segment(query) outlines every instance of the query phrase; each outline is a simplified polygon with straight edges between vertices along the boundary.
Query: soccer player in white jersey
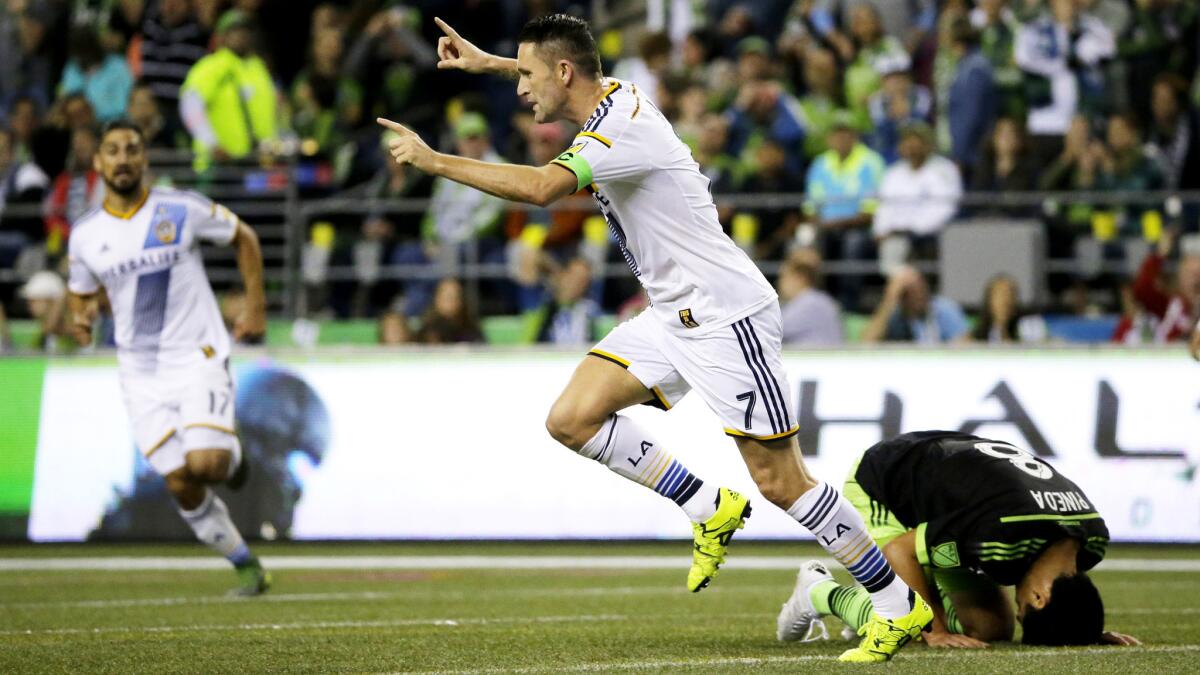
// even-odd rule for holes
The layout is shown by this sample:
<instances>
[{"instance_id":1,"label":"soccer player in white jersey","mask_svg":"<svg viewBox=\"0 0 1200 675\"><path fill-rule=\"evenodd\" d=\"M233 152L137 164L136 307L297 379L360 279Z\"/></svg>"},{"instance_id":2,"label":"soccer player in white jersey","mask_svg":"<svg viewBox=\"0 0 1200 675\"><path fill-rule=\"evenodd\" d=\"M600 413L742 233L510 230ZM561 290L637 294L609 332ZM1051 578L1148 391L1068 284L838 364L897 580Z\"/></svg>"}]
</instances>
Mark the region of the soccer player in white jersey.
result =
<instances>
[{"instance_id":1,"label":"soccer player in white jersey","mask_svg":"<svg viewBox=\"0 0 1200 675\"><path fill-rule=\"evenodd\" d=\"M147 164L143 134L131 122L118 120L105 126L93 164L108 189L102 206L75 222L69 240L69 297L75 337L82 344L90 344L92 323L98 312L99 291L105 290L115 318L120 379L138 450L163 478L183 517L198 539L226 557L239 573L239 595L257 595L268 589L270 579L233 524L226 506L209 486L226 481L236 489L246 480L239 442L234 430L234 390L228 367L230 340L203 267L200 240L235 246L246 295L245 309L234 329L235 338L261 336L266 328L261 249L255 232L225 208L194 192L147 187L142 183Z\"/></svg>"},{"instance_id":2,"label":"soccer player in white jersey","mask_svg":"<svg viewBox=\"0 0 1200 675\"><path fill-rule=\"evenodd\" d=\"M776 293L755 265L721 230L707 180L664 116L635 84L603 77L595 44L585 22L562 14L533 19L521 32L516 60L485 53L435 18L446 35L438 40L439 68L505 75L517 79L517 94L530 102L537 123L567 120L582 127L571 146L550 164L538 167L486 163L432 151L413 131L386 119L378 122L399 134L389 145L394 160L513 201L545 205L585 187L593 193L629 266L647 292L653 307L610 332L583 360L548 415L547 429L560 443L677 502L694 523L695 551L687 586L696 592L714 576L730 539L750 513L747 499L703 480L674 459L656 437L619 411L642 402L669 408L694 389L724 423L725 433L734 439L762 495L801 523L870 593L876 617L865 626L862 644L842 655L843 661L886 661L932 621L932 610L897 577L869 536L861 516L833 487L810 476L801 460L781 352L781 319Z\"/></svg>"}]
</instances>

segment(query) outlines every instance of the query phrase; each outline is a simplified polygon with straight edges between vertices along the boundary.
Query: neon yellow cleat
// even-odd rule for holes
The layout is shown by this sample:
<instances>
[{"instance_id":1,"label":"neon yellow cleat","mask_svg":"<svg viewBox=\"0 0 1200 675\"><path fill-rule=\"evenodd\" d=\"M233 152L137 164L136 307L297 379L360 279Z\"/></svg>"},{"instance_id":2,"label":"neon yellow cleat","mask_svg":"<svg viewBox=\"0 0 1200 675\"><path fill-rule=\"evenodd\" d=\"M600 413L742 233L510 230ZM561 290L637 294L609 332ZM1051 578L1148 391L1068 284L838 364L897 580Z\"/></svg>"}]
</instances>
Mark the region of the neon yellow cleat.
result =
<instances>
[{"instance_id":1,"label":"neon yellow cleat","mask_svg":"<svg viewBox=\"0 0 1200 675\"><path fill-rule=\"evenodd\" d=\"M858 647L846 651L838 659L843 662L872 663L888 661L906 644L921 633L924 627L933 621L933 613L927 603L918 595L913 592L914 606L911 612L906 616L890 620L874 615L869 623L860 628L859 634L864 636Z\"/></svg>"},{"instance_id":2,"label":"neon yellow cleat","mask_svg":"<svg viewBox=\"0 0 1200 675\"><path fill-rule=\"evenodd\" d=\"M705 523L693 523L694 540L693 563L688 575L687 585L690 592L697 592L708 586L717 573L720 566L724 561L726 549L734 533L743 527L752 512L749 502L742 494L720 487L716 512Z\"/></svg>"},{"instance_id":3,"label":"neon yellow cleat","mask_svg":"<svg viewBox=\"0 0 1200 675\"><path fill-rule=\"evenodd\" d=\"M261 595L269 589L272 583L271 574L263 568L257 558L251 557L248 561L235 567L239 582L239 586L230 593L234 595L244 597L252 597Z\"/></svg>"}]
</instances>

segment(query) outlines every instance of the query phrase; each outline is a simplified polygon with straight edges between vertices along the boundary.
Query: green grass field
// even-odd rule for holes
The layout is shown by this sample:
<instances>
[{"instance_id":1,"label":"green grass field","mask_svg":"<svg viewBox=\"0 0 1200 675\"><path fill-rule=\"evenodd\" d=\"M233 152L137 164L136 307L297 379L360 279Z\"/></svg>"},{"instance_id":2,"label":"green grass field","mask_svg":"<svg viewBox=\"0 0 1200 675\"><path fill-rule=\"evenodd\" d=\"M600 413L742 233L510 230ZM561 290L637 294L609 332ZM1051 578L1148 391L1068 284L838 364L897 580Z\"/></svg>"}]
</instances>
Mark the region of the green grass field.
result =
<instances>
[{"instance_id":1,"label":"green grass field","mask_svg":"<svg viewBox=\"0 0 1200 675\"><path fill-rule=\"evenodd\" d=\"M813 545L734 543L729 566L711 588L693 596L684 589L688 542L638 544L384 544L260 545L256 552L275 566L275 589L263 599L237 600L223 594L235 579L228 569L161 569L213 559L198 546L0 546L0 673L61 672L532 672L822 672L852 668L832 661L848 643L780 644L774 640L774 617L791 590L794 563L821 554ZM1108 606L1108 627L1140 637L1146 645L1139 648L1048 649L1001 645L979 652L934 650L914 643L887 667L888 672L988 673L1165 673L1196 672L1200 649L1200 548L1113 547L1111 569L1094 573ZM131 571L129 565L148 556L155 569ZM53 569L73 562L111 570ZM838 635L840 622L830 619L831 635Z\"/></svg>"}]
</instances>

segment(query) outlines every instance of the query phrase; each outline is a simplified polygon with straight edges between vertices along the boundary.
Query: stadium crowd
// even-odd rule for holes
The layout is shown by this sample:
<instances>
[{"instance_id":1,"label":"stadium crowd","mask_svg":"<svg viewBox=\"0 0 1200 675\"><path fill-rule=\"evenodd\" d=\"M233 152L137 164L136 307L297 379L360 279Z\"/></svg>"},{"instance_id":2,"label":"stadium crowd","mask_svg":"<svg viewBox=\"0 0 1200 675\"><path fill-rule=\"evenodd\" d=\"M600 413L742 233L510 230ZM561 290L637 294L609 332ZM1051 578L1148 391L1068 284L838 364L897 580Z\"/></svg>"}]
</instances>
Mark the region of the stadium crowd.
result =
<instances>
[{"instance_id":1,"label":"stadium crowd","mask_svg":"<svg viewBox=\"0 0 1200 675\"><path fill-rule=\"evenodd\" d=\"M437 71L435 13L485 50L511 56L521 24L540 13L605 8L591 19L607 73L632 81L670 119L710 180L722 222L735 241L761 262L775 263L788 341L799 344L838 344L846 340L1040 342L1051 338L1042 314L1120 316L1110 339L1130 343L1179 339L1190 332L1200 301L1200 203L1160 198L1164 192L1200 190L1200 4L1186 0L718 0L583 3L529 0L315 2L310 0L5 0L0 5L0 276L0 310L39 320L42 346L61 336L63 285L59 273L72 221L103 199L91 163L99 124L124 115L135 121L157 153L187 157L199 181L217 168L295 162L316 169L301 189L303 198L346 197L372 205L366 216L342 212L303 223L312 315L377 318L383 343L482 341L479 314L521 314L524 340L572 344L590 342L602 315L626 316L645 305L633 279L599 273L619 258L601 217L583 194L546 208L526 209L388 161L376 115L400 120L440 149L479 159L543 164L565 149L576 130L559 124L536 125L507 80ZM1036 221L1043 230L1049 257L1081 263L1051 283L1052 303L1023 308L1015 278L998 275L987 287L972 319L923 272L939 256L939 235L949 223L967 216ZM483 280L479 307L464 290L464 266L474 262L507 271ZM826 262L863 262L871 273L823 275ZM1127 191L1161 195L1112 205L1095 194ZM1090 259L1127 262L1128 275L1085 264ZM862 316L849 337L843 312Z\"/></svg>"}]
</instances>

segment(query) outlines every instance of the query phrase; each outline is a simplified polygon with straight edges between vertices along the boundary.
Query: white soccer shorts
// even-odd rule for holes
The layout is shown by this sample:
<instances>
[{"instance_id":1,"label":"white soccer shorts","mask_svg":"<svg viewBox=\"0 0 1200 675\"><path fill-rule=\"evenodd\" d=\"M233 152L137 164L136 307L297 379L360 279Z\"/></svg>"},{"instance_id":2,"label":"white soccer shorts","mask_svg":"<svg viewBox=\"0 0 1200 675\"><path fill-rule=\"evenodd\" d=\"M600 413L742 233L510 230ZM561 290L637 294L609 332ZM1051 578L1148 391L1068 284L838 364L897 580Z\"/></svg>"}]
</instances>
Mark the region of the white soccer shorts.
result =
<instances>
[{"instance_id":1,"label":"white soccer shorts","mask_svg":"<svg viewBox=\"0 0 1200 675\"><path fill-rule=\"evenodd\" d=\"M794 402L781 358L781 318L778 306L773 304L727 326L695 337L682 337L671 333L648 311L619 325L594 347L588 354L622 365L655 395L651 405L669 410L693 388L721 419L726 435L772 441L793 435L799 430L793 419Z\"/></svg>"},{"instance_id":2,"label":"white soccer shorts","mask_svg":"<svg viewBox=\"0 0 1200 675\"><path fill-rule=\"evenodd\" d=\"M123 394L138 449L156 471L164 476L183 466L187 452L203 449L228 449L234 454L231 470L241 461L241 448L235 433L234 398L233 382L225 363L202 363L186 371L166 375L123 373L121 379Z\"/></svg>"}]
</instances>

